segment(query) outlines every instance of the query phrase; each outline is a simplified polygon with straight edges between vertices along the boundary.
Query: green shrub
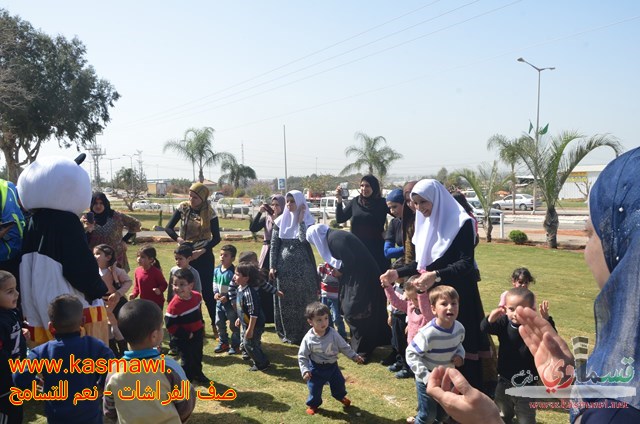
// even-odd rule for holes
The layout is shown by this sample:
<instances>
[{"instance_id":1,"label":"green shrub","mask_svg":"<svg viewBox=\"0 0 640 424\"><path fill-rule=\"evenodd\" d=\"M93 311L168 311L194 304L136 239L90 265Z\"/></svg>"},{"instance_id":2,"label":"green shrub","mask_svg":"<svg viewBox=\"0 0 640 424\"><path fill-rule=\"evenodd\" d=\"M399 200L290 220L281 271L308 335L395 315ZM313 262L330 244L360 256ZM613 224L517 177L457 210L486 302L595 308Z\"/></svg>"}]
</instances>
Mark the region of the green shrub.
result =
<instances>
[{"instance_id":1,"label":"green shrub","mask_svg":"<svg viewBox=\"0 0 640 424\"><path fill-rule=\"evenodd\" d=\"M519 244L524 244L528 239L527 235L523 231L517 230L512 230L509 234L508 236L510 240L511 240L516 244L521 245Z\"/></svg>"}]
</instances>

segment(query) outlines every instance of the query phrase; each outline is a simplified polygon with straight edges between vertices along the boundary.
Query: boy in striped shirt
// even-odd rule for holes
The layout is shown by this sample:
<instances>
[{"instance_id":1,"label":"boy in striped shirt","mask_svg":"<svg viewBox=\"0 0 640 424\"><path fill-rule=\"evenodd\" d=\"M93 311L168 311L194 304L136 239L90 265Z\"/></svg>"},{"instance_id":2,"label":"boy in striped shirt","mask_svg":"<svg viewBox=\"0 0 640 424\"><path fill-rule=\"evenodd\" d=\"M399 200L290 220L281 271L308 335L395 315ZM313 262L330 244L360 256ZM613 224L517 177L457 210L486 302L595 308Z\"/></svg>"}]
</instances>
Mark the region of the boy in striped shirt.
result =
<instances>
[{"instance_id":1,"label":"boy in striped shirt","mask_svg":"<svg viewBox=\"0 0 640 424\"><path fill-rule=\"evenodd\" d=\"M436 316L428 324L420 329L406 350L406 357L407 363L415 374L418 403L418 412L414 422L418 424L432 423L436 421L443 421L446 415L443 409L431 398L427 395L426 388L429 374L436 366L458 367L462 366L465 353L462 343L465 335L465 330L462 324L456 320L459 310L459 295L453 287L447 286L438 286L430 290L429 297L432 312Z\"/></svg>"}]
</instances>

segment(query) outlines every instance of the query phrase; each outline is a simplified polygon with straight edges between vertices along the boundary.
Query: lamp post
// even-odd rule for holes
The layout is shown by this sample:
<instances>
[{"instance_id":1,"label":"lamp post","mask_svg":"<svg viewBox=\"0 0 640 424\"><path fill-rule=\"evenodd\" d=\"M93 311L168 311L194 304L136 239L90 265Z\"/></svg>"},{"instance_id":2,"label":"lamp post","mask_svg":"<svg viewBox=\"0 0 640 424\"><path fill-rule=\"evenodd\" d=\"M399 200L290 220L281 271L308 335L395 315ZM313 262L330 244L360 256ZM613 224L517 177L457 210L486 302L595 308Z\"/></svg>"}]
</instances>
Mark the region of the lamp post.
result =
<instances>
[{"instance_id":1,"label":"lamp post","mask_svg":"<svg viewBox=\"0 0 640 424\"><path fill-rule=\"evenodd\" d=\"M131 155L124 154L121 156L125 157L129 157L130 158L131 168L131 193L132 197L134 193L134 173L135 171L133 167L133 156L135 155L131 154Z\"/></svg>"},{"instance_id":2,"label":"lamp post","mask_svg":"<svg viewBox=\"0 0 640 424\"><path fill-rule=\"evenodd\" d=\"M537 149L539 138L539 127L540 105L540 97L541 75L542 71L547 70L555 70L555 67L551 67L539 68L525 60L525 59L521 57L516 60L520 62L526 63L538 72L537 97L537 111L536 116L535 139L536 147ZM535 175L534 176L534 184L533 209L534 214L536 210L536 195L535 190L536 186Z\"/></svg>"}]
</instances>

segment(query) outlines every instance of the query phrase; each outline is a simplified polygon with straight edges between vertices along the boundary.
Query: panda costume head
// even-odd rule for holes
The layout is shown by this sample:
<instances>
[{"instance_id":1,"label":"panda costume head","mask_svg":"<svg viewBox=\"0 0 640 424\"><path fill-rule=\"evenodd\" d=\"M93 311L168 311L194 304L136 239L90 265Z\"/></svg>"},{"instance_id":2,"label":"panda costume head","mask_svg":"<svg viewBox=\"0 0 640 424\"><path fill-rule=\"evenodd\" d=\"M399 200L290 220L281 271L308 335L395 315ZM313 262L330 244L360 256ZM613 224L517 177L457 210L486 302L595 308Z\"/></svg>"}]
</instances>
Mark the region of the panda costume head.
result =
<instances>
[{"instance_id":1,"label":"panda costume head","mask_svg":"<svg viewBox=\"0 0 640 424\"><path fill-rule=\"evenodd\" d=\"M48 306L53 299L62 294L73 294L81 300L85 309L84 316L86 333L108 342L108 329L104 304L102 298L108 290L101 278L96 261L88 246L85 232L78 216L89 207L91 198L91 186L88 173L78 165L87 156L82 154L75 161L64 157L51 157L41 158L28 165L18 179L18 190L23 206L32 212L31 220L24 236L22 261L20 267L20 287L22 311L29 325L32 340L38 345L53 337L48 330Z\"/></svg>"},{"instance_id":2,"label":"panda costume head","mask_svg":"<svg viewBox=\"0 0 640 424\"><path fill-rule=\"evenodd\" d=\"M64 157L56 156L39 159L27 166L18 179L18 190L21 201L25 209L32 210L43 208L69 212L78 216L89 207L92 193L89 175L80 165L86 156L82 154L75 161Z\"/></svg>"}]
</instances>

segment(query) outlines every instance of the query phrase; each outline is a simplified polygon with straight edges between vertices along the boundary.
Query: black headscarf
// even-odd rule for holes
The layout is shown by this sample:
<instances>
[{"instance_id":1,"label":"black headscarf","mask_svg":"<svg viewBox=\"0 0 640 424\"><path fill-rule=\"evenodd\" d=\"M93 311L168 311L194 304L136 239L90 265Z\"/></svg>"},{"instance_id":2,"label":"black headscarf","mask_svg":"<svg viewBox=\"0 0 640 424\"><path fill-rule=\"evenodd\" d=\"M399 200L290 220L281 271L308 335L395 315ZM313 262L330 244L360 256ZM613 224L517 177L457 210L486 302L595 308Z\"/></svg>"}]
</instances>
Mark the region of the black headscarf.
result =
<instances>
[{"instance_id":1,"label":"black headscarf","mask_svg":"<svg viewBox=\"0 0 640 424\"><path fill-rule=\"evenodd\" d=\"M366 175L362 177L361 182L366 181L370 185L372 189L372 194L368 197L364 197L361 193L358 197L360 205L366 207L370 206L372 200L376 199L381 198L380 184L378 180L375 176L371 175Z\"/></svg>"},{"instance_id":2,"label":"black headscarf","mask_svg":"<svg viewBox=\"0 0 640 424\"><path fill-rule=\"evenodd\" d=\"M110 203L105 194L101 192L94 192L91 199L90 209L94 214L96 223L102 226L106 224L107 219L113 216L114 212L111 208ZM101 200L104 206L104 210L101 214L96 213L93 209L95 203L97 199Z\"/></svg>"}]
</instances>

